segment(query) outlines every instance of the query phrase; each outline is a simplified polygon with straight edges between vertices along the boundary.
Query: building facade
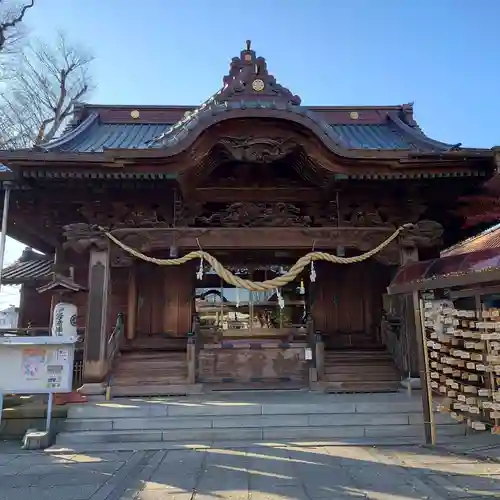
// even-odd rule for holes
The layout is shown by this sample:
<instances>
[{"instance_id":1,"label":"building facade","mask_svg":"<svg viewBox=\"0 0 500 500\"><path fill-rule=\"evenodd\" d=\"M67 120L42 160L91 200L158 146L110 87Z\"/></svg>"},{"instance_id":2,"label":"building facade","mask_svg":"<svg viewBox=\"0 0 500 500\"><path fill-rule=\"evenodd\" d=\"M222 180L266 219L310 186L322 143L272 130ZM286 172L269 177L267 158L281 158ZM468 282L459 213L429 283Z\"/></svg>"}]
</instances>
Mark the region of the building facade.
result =
<instances>
[{"instance_id":1,"label":"building facade","mask_svg":"<svg viewBox=\"0 0 500 500\"><path fill-rule=\"evenodd\" d=\"M13 305L12 305L0 311L0 329L16 329L18 326L19 308Z\"/></svg>"},{"instance_id":2,"label":"building facade","mask_svg":"<svg viewBox=\"0 0 500 500\"><path fill-rule=\"evenodd\" d=\"M462 212L456 212L462 197L479 192L496 170L494 151L441 143L426 136L415 121L412 105L348 107L322 106L308 107L269 73L265 59L256 55L249 45L232 60L221 89L200 106L108 106L77 104L71 125L60 138L31 150L3 152L0 159L11 171L2 174L2 187L11 189L9 235L55 258L53 281L64 275L79 284L70 298L78 307L78 326L85 329L85 379L88 383L108 381L117 395L172 393L174 387L201 385L208 388L303 387L313 384L327 390L391 390L408 371L415 371L410 327L404 352L391 357L386 353L383 296L398 267L406 261L438 257L440 249L464 237ZM271 288L265 284L287 274L299 258L315 250L339 257L357 257L379 246L405 224L410 224L392 242L366 260L354 263L309 262L290 282ZM233 278L215 270L199 256L181 265L165 265L164 260L202 249L212 255ZM37 308L35 294L24 306L27 317ZM124 338L117 339L116 317L124 318ZM403 312L400 321L411 321Z\"/></svg>"}]
</instances>

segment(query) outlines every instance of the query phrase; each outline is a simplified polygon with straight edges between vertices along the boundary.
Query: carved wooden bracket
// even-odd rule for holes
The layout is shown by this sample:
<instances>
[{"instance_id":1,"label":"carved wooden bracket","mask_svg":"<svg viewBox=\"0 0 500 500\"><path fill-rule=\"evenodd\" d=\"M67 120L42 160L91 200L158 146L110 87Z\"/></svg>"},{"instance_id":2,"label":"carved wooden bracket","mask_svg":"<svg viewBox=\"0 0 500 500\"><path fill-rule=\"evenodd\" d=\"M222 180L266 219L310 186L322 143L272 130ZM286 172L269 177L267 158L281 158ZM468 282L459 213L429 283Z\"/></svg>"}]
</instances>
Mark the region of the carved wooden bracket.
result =
<instances>
[{"instance_id":1,"label":"carved wooden bracket","mask_svg":"<svg viewBox=\"0 0 500 500\"><path fill-rule=\"evenodd\" d=\"M65 225L63 232L63 236L66 240L63 245L63 248L70 248L79 253L83 253L91 248L102 250L108 249L109 241L104 234L96 228L88 224L80 223Z\"/></svg>"},{"instance_id":2,"label":"carved wooden bracket","mask_svg":"<svg viewBox=\"0 0 500 500\"><path fill-rule=\"evenodd\" d=\"M400 241L401 246L406 247L431 247L440 246L442 242L442 237L444 230L442 225L436 221L426 220L422 220L415 224L414 228L404 231L401 236Z\"/></svg>"}]
</instances>

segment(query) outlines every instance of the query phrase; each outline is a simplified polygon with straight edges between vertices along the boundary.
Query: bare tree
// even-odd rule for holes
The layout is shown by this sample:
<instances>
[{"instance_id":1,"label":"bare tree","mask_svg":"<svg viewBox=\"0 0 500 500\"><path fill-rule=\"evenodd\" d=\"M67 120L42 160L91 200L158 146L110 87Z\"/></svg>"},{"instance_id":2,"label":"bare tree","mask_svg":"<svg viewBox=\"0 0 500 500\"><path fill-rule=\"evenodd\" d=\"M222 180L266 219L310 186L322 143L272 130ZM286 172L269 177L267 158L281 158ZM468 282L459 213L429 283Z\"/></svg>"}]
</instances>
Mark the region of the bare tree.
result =
<instances>
[{"instance_id":1,"label":"bare tree","mask_svg":"<svg viewBox=\"0 0 500 500\"><path fill-rule=\"evenodd\" d=\"M0 52L8 52L13 48L17 46L19 41L25 34L23 23L24 18L28 10L34 6L34 0L21 4L7 0L0 0Z\"/></svg>"},{"instance_id":2,"label":"bare tree","mask_svg":"<svg viewBox=\"0 0 500 500\"><path fill-rule=\"evenodd\" d=\"M56 43L52 46L39 41L28 45L23 51L16 73L8 83L5 90L0 93L0 149L14 149L32 146L53 139L61 130L71 114L73 103L86 97L93 88L90 72L90 66L93 59L92 55L82 48L70 43L63 34L59 34Z\"/></svg>"}]
</instances>

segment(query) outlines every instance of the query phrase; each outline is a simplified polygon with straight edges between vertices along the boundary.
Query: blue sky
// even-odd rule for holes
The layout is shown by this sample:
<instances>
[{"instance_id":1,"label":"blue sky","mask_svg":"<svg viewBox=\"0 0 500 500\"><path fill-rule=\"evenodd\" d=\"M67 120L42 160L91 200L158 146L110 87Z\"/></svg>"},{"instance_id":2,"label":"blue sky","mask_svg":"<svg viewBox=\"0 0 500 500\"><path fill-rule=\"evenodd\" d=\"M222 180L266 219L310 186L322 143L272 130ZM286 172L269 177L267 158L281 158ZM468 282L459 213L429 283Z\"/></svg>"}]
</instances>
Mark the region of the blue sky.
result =
<instances>
[{"instance_id":1,"label":"blue sky","mask_svg":"<svg viewBox=\"0 0 500 500\"><path fill-rule=\"evenodd\" d=\"M414 102L416 117L424 131L435 139L477 147L490 147L500 143L500 45L498 31L500 8L499 0L214 0L39 0L26 18L32 35L50 40L56 30L63 30L72 39L91 49L96 57L93 72L97 88L91 98L92 102L119 104L199 104L220 88L231 58L239 53L247 39L251 39L255 51L267 59L269 70L307 105L381 105ZM18 257L22 246L9 242L6 261L10 262ZM0 303L11 302L11 295L0 297Z\"/></svg>"}]
</instances>

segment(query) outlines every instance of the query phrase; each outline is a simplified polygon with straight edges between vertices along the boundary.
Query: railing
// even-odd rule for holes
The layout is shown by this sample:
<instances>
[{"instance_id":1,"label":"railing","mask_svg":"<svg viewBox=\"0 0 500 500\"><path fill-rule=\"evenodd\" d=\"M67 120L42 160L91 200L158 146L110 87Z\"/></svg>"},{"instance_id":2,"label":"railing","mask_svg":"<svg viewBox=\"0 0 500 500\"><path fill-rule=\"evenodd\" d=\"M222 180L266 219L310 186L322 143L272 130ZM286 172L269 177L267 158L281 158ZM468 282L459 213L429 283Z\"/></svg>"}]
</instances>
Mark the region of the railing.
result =
<instances>
[{"instance_id":1,"label":"railing","mask_svg":"<svg viewBox=\"0 0 500 500\"><path fill-rule=\"evenodd\" d=\"M192 317L192 326L191 331L188 336L188 339L186 351L186 356L188 371L187 384L195 384L197 377L197 364L198 354L200 343L200 320L199 316L196 312Z\"/></svg>"},{"instance_id":2,"label":"railing","mask_svg":"<svg viewBox=\"0 0 500 500\"><path fill-rule=\"evenodd\" d=\"M411 300L412 300L411 294L404 294L396 296L384 296L384 313L381 328L381 333L382 341L393 360L402 377L414 377L418 376L418 363L416 353L417 351L414 327L414 314Z\"/></svg>"},{"instance_id":3,"label":"railing","mask_svg":"<svg viewBox=\"0 0 500 500\"><path fill-rule=\"evenodd\" d=\"M123 340L124 330L125 330L124 325L123 313L118 313L115 325L107 343L106 350L106 368L107 372L106 397L106 401L111 399L112 371L115 358L120 351L120 348Z\"/></svg>"},{"instance_id":4,"label":"railing","mask_svg":"<svg viewBox=\"0 0 500 500\"><path fill-rule=\"evenodd\" d=\"M124 324L123 313L119 313L117 317L115 326L108 341L106 352L108 373L111 369L116 355L118 353L121 346L123 340L124 328Z\"/></svg>"},{"instance_id":5,"label":"railing","mask_svg":"<svg viewBox=\"0 0 500 500\"><path fill-rule=\"evenodd\" d=\"M27 336L31 337L44 336L51 336L51 327L29 327L27 328L0 328L0 336ZM77 331L78 338L77 342L79 342L81 337L83 338L85 332L85 328L78 328Z\"/></svg>"},{"instance_id":6,"label":"railing","mask_svg":"<svg viewBox=\"0 0 500 500\"><path fill-rule=\"evenodd\" d=\"M83 384L84 376L83 378L84 370L84 364L83 359L75 359L73 365L73 375L72 384L73 390L76 390L82 386Z\"/></svg>"}]
</instances>

